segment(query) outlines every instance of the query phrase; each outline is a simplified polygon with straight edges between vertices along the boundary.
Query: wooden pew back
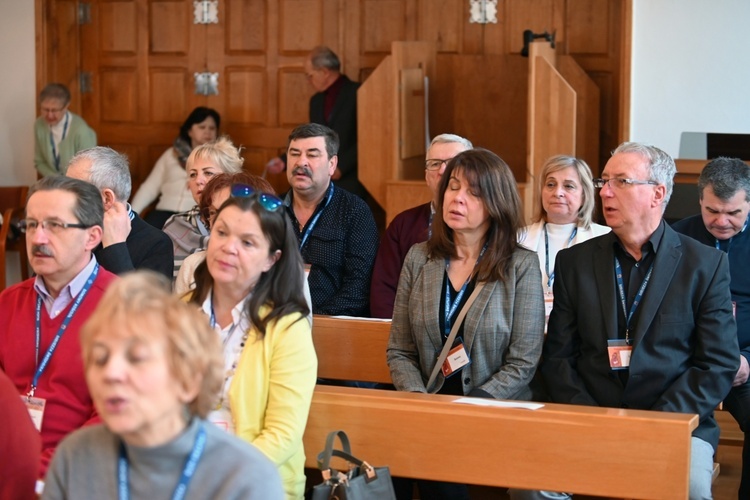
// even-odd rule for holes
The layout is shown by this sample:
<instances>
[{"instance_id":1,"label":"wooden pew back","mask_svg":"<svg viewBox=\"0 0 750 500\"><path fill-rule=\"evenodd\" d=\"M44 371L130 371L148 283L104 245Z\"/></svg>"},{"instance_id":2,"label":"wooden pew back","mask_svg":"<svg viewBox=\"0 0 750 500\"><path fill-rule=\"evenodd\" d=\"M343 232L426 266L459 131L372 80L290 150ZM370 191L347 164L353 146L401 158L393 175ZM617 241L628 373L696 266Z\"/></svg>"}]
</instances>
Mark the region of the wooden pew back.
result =
<instances>
[{"instance_id":1,"label":"wooden pew back","mask_svg":"<svg viewBox=\"0 0 750 500\"><path fill-rule=\"evenodd\" d=\"M393 475L482 485L540 489L623 498L687 498L691 432L699 423L696 415L549 404L538 410L495 408L453 403L456 397L337 387L317 386L304 437L308 467L317 468L316 455L323 449L327 432L343 428L351 440L353 454L375 466L388 465Z\"/></svg>"},{"instance_id":2,"label":"wooden pew back","mask_svg":"<svg viewBox=\"0 0 750 500\"><path fill-rule=\"evenodd\" d=\"M386 359L386 350L391 325L391 321L380 321L344 318L317 315L313 317L312 335L318 359L318 376L325 379L362 381L367 382L392 383Z\"/></svg>"}]
</instances>

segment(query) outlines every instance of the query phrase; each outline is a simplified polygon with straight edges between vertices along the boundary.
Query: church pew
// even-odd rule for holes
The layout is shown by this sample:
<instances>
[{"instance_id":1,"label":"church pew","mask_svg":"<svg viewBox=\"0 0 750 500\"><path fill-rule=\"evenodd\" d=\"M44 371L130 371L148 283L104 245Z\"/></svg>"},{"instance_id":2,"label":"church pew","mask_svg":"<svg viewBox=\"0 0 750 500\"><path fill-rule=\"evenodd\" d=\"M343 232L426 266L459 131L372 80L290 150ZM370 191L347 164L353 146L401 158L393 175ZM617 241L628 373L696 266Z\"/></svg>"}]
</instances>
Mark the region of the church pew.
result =
<instances>
[{"instance_id":1,"label":"church pew","mask_svg":"<svg viewBox=\"0 0 750 500\"><path fill-rule=\"evenodd\" d=\"M699 424L695 415L548 404L538 410L484 407L454 403L456 397L341 387L317 386L315 392L304 437L308 468L317 468L316 457L331 430L344 429L351 440L353 454L375 466L388 465L393 475L492 486L555 490L590 495L624 498L687 498L691 431Z\"/></svg>"}]
</instances>

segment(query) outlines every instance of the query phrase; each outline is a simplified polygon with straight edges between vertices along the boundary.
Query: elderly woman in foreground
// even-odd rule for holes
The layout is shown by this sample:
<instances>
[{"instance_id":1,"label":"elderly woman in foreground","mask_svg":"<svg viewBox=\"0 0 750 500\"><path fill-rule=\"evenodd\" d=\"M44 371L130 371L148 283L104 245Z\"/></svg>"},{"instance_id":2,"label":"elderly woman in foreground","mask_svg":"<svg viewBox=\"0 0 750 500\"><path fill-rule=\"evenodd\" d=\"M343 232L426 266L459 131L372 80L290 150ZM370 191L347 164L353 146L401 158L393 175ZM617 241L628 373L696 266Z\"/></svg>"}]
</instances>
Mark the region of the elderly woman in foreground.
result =
<instances>
[{"instance_id":1,"label":"elderly woman in foreground","mask_svg":"<svg viewBox=\"0 0 750 500\"><path fill-rule=\"evenodd\" d=\"M535 254L517 244L516 235L521 226L521 205L512 171L498 156L488 150L472 149L461 153L449 161L439 186L439 196L431 236L427 242L414 245L407 255L399 281L387 354L387 359L394 384L401 391L462 395L501 399L530 399L529 385L541 355L543 336L543 302L540 272ZM419 481L421 498L469 498L464 485L435 484ZM443 352L447 353L444 362L437 362Z\"/></svg>"},{"instance_id":2,"label":"elderly woman in foreground","mask_svg":"<svg viewBox=\"0 0 750 500\"><path fill-rule=\"evenodd\" d=\"M171 294L164 278L148 272L139 272L125 276L111 285L96 310L82 330L81 339L87 381L95 406L105 425L85 427L68 436L57 449L46 479L43 499L84 498L161 498L168 494L173 498L283 499L281 482L275 467L255 448L223 432L203 419L213 406L222 378L222 363L219 342L201 313Z\"/></svg>"}]
</instances>

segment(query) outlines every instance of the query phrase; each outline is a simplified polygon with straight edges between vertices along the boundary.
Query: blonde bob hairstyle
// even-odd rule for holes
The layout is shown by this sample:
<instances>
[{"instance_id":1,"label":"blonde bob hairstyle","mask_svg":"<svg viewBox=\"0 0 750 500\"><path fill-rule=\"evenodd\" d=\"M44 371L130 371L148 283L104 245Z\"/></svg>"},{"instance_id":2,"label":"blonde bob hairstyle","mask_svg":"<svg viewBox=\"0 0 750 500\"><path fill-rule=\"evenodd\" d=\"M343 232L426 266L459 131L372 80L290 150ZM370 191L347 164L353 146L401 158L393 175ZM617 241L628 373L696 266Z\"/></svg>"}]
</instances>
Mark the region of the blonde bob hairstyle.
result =
<instances>
[{"instance_id":1,"label":"blonde bob hairstyle","mask_svg":"<svg viewBox=\"0 0 750 500\"><path fill-rule=\"evenodd\" d=\"M548 175L555 172L568 168L573 168L577 173L580 180L580 184L582 191L582 204L578 211L577 220L577 226L587 229L591 226L595 205L594 188L591 170L585 161L571 156L561 155L549 157L540 171L535 202L533 222L547 221L547 214L543 206L542 199L542 194L546 181Z\"/></svg>"},{"instance_id":2,"label":"blonde bob hairstyle","mask_svg":"<svg viewBox=\"0 0 750 500\"><path fill-rule=\"evenodd\" d=\"M152 342L157 335L165 338L167 348L166 353L171 375L185 388L192 389L198 388L195 398L187 404L187 412L192 416L206 417L215 403L222 381L224 365L223 356L218 337L210 327L203 313L171 293L171 283L163 276L151 271L137 271L121 277L110 285L94 312L81 330L81 342L85 371L93 364L92 349L94 340L101 332L114 330L118 335Z\"/></svg>"},{"instance_id":3,"label":"blonde bob hairstyle","mask_svg":"<svg viewBox=\"0 0 750 500\"><path fill-rule=\"evenodd\" d=\"M232 174L240 172L244 163L244 159L240 156L240 152L227 136L222 136L215 140L196 147L191 152L186 162L186 170L189 170L195 161L200 160L208 161L220 169L224 173Z\"/></svg>"}]
</instances>

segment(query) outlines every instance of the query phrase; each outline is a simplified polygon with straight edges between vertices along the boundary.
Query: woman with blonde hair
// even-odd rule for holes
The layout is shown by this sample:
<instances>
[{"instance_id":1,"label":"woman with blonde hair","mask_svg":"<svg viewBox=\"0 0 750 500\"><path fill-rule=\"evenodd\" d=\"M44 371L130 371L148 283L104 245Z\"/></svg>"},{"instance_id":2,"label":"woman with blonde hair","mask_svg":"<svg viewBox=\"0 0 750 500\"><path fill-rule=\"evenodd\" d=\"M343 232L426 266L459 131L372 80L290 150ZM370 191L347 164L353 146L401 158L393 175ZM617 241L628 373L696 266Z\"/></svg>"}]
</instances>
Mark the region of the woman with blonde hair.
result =
<instances>
[{"instance_id":1,"label":"woman with blonde hair","mask_svg":"<svg viewBox=\"0 0 750 500\"><path fill-rule=\"evenodd\" d=\"M67 437L57 449L46 479L43 499L85 498L159 498L172 491L172 498L283 499L281 483L275 467L255 448L221 431L204 419L213 407L222 381L223 366L219 341L201 313L172 294L167 278L148 271L139 271L125 276L112 284L80 333L87 382L95 406L105 425L84 427Z\"/></svg>"},{"instance_id":2,"label":"woman with blonde hair","mask_svg":"<svg viewBox=\"0 0 750 500\"><path fill-rule=\"evenodd\" d=\"M163 230L172 240L174 248L174 277L176 278L183 261L186 257L197 250L204 248L209 235L208 224L205 216L201 213L199 205L202 191L210 180L216 175L222 173L234 174L240 172L244 161L239 152L228 137L224 136L215 141L204 144L193 149L187 160L186 168L188 176L187 184L195 203L194 207L186 212L176 214L169 218L165 224Z\"/></svg>"},{"instance_id":3,"label":"woman with blonde hair","mask_svg":"<svg viewBox=\"0 0 750 500\"><path fill-rule=\"evenodd\" d=\"M610 232L610 227L597 224L592 222L595 206L595 200L592 173L585 161L571 156L557 155L549 158L543 166L539 174L538 195L535 199L535 212L532 224L524 228L518 235L518 240L523 246L536 252L542 273L545 296L545 311L548 319L552 306L553 300L552 290L555 260L558 252L563 249Z\"/></svg>"}]
</instances>

